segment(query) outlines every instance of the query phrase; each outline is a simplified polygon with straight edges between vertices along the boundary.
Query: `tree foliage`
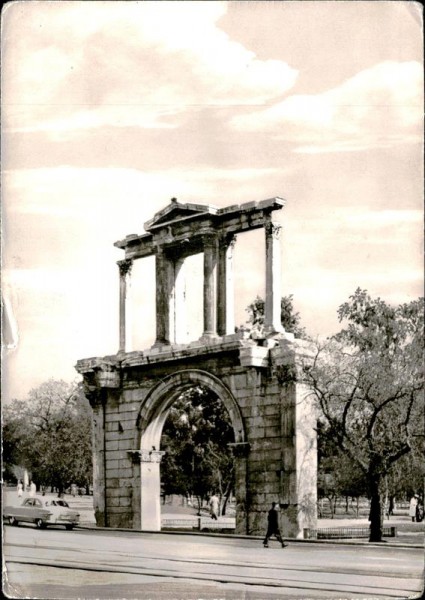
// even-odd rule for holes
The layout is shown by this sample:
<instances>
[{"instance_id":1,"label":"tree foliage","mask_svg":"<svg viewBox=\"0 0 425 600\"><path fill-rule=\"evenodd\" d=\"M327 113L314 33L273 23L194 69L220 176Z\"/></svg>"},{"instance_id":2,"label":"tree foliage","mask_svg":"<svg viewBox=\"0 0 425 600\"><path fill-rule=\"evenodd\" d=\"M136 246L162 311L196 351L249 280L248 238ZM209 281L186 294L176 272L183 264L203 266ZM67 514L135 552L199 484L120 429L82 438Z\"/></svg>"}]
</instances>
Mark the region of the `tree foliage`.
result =
<instances>
[{"instance_id":1,"label":"tree foliage","mask_svg":"<svg viewBox=\"0 0 425 600\"><path fill-rule=\"evenodd\" d=\"M294 334L296 338L305 339L306 337L306 333L305 328L300 325L301 318L299 312L296 312L293 305L293 295L289 295L281 298L281 322L286 332ZM263 331L264 323L265 302L258 294L255 299L250 303L246 309L249 317L247 322L252 329L261 333Z\"/></svg>"},{"instance_id":2,"label":"tree foliage","mask_svg":"<svg viewBox=\"0 0 425 600\"><path fill-rule=\"evenodd\" d=\"M394 308L380 299L372 299L366 291L357 289L347 302L340 306L338 313L340 320L346 322L347 326L317 349L313 362L304 368L305 381L310 386L319 406L320 414L336 445L365 474L371 503L371 541L380 541L382 537L383 501L386 479L401 458L423 452L424 417L423 396L424 383L422 357L423 323L423 298Z\"/></svg>"},{"instance_id":3,"label":"tree foliage","mask_svg":"<svg viewBox=\"0 0 425 600\"><path fill-rule=\"evenodd\" d=\"M165 494L180 494L197 497L199 509L203 500L215 491L224 499L228 498L234 486L233 456L228 444L234 441L234 436L228 413L220 400L208 389L198 386L190 389L179 397L171 408L163 430L160 447L166 452L161 464L161 480Z\"/></svg>"},{"instance_id":4,"label":"tree foliage","mask_svg":"<svg viewBox=\"0 0 425 600\"><path fill-rule=\"evenodd\" d=\"M86 488L92 481L91 409L79 386L52 379L30 391L27 400L15 400L3 410L3 419L4 463L10 473L14 465L27 469L38 486L54 486L61 492L73 483Z\"/></svg>"},{"instance_id":5,"label":"tree foliage","mask_svg":"<svg viewBox=\"0 0 425 600\"><path fill-rule=\"evenodd\" d=\"M318 494L319 498L327 498L330 504L332 518L334 514L337 499L343 497L359 498L359 497L367 494L367 483L365 475L356 462L347 454L342 451L336 442L331 429L323 421L319 420L317 429L318 437Z\"/></svg>"}]
</instances>

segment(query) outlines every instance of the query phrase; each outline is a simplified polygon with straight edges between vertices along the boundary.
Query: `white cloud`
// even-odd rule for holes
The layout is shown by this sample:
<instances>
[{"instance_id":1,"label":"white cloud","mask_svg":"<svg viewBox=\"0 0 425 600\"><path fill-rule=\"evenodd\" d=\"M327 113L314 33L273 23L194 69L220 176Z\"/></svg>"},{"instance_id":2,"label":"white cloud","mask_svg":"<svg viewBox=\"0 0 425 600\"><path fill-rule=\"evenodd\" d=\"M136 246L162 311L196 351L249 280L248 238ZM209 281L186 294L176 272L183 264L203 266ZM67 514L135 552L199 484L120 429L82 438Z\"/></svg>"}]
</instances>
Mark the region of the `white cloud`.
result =
<instances>
[{"instance_id":1,"label":"white cloud","mask_svg":"<svg viewBox=\"0 0 425 600\"><path fill-rule=\"evenodd\" d=\"M63 135L67 132L106 126L174 127L173 115L178 115L196 105L226 106L260 104L280 96L294 85L298 72L280 60L259 60L254 53L229 38L217 25L217 20L227 12L226 3L214 2L62 2L58 3L36 3L37 10L29 3L14 4L6 13L4 24L8 37L17 41L4 45L3 62L3 102L4 122L8 128L20 131L45 130L50 135Z\"/></svg>"},{"instance_id":2,"label":"white cloud","mask_svg":"<svg viewBox=\"0 0 425 600\"><path fill-rule=\"evenodd\" d=\"M422 141L422 112L423 97L422 68L420 64L414 61L401 63L386 61L363 71L344 82L338 87L317 95L293 95L267 109L233 117L232 125L239 130L258 132L269 132L274 136L291 141L298 145L296 151L309 153L360 150L372 147L385 147L400 143Z\"/></svg>"},{"instance_id":3,"label":"white cloud","mask_svg":"<svg viewBox=\"0 0 425 600\"><path fill-rule=\"evenodd\" d=\"M44 215L85 220L93 219L98 223L100 214L105 223L109 213L112 226L117 227L117 210L123 223L129 222L133 224L136 215L141 223L151 217L154 212L162 208L176 195L184 202L198 201L222 205L228 204L233 196L235 183L239 186L238 202L258 199L254 186L276 174L284 171L271 168L245 169L234 169L196 168L184 173L179 169L144 172L140 170L123 168L88 168L84 169L66 166L56 168L26 169L4 171L2 177L4 214L21 213L36 215ZM226 185L229 189L229 198L225 197ZM222 190L220 196L216 195L218 189Z\"/></svg>"}]
</instances>

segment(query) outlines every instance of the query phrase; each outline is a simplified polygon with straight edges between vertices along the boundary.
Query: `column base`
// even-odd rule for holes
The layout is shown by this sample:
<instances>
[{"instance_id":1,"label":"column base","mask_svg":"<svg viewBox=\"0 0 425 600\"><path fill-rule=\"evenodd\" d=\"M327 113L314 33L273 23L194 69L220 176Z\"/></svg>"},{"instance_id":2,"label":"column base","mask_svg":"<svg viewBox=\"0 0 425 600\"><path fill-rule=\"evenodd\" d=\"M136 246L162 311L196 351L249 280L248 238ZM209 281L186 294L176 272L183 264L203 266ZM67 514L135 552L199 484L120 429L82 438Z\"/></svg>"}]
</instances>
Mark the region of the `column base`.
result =
<instances>
[{"instance_id":1,"label":"column base","mask_svg":"<svg viewBox=\"0 0 425 600\"><path fill-rule=\"evenodd\" d=\"M200 342L205 343L217 342L221 341L222 338L217 333L211 332L204 332L200 338L199 339Z\"/></svg>"},{"instance_id":2,"label":"column base","mask_svg":"<svg viewBox=\"0 0 425 600\"><path fill-rule=\"evenodd\" d=\"M264 326L264 335L266 339L274 339L279 340L284 339L290 341L294 341L295 337L293 333L288 332L287 333L283 327L279 328L272 326Z\"/></svg>"},{"instance_id":3,"label":"column base","mask_svg":"<svg viewBox=\"0 0 425 600\"><path fill-rule=\"evenodd\" d=\"M266 337L269 337L275 334L282 334L286 333L284 327L281 325L274 324L270 324L268 325L264 325L263 332Z\"/></svg>"},{"instance_id":4,"label":"column base","mask_svg":"<svg viewBox=\"0 0 425 600\"><path fill-rule=\"evenodd\" d=\"M164 340L156 340L154 344L151 347L152 349L169 348L171 345L170 341Z\"/></svg>"}]
</instances>

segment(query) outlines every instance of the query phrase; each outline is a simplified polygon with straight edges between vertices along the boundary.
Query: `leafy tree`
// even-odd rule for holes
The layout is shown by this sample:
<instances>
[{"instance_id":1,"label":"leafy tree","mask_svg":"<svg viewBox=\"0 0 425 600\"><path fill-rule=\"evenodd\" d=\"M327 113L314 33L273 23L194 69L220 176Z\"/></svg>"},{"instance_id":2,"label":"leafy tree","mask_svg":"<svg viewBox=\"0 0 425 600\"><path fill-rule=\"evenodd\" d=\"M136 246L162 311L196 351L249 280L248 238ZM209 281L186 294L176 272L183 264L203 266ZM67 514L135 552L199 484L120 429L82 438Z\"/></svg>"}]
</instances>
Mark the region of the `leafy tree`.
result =
<instances>
[{"instance_id":1,"label":"leafy tree","mask_svg":"<svg viewBox=\"0 0 425 600\"><path fill-rule=\"evenodd\" d=\"M172 406L163 430L161 447L167 451L161 464L161 477L164 494L174 493L197 497L199 510L203 501L212 491L216 491L224 500L223 508L234 486L233 456L228 444L234 441L234 436L228 413L220 400L211 392L205 388L197 386L187 390Z\"/></svg>"},{"instance_id":2,"label":"leafy tree","mask_svg":"<svg viewBox=\"0 0 425 600\"><path fill-rule=\"evenodd\" d=\"M346 321L348 326L318 349L312 363L304 366L305 382L309 385L317 401L321 415L338 448L354 462L365 475L371 504L370 511L370 541L381 541L386 478L397 462L414 450L416 454L423 452L423 434L424 410L422 393L424 385L422 358L423 320L423 298L394 308L380 299L372 299L366 291L357 289L347 302L340 306L338 313L341 321Z\"/></svg>"},{"instance_id":3,"label":"leafy tree","mask_svg":"<svg viewBox=\"0 0 425 600\"><path fill-rule=\"evenodd\" d=\"M329 502L332 519L335 513L337 500L341 497L345 497L346 503L346 512L348 513L348 497L358 498L367 493L367 483L364 474L356 463L346 454L342 452L335 440L331 430L326 424L319 420L317 429L318 435L318 494L319 498L327 498ZM357 513L358 511L358 501L357 503Z\"/></svg>"},{"instance_id":4,"label":"leafy tree","mask_svg":"<svg viewBox=\"0 0 425 600\"><path fill-rule=\"evenodd\" d=\"M73 482L82 487L88 487L92 479L91 420L91 409L79 387L65 382L51 379L30 391L27 400L15 400L4 409L3 420L7 443L5 447L4 460L9 467L14 464L27 468L38 485L57 487L59 494Z\"/></svg>"},{"instance_id":5,"label":"leafy tree","mask_svg":"<svg viewBox=\"0 0 425 600\"><path fill-rule=\"evenodd\" d=\"M296 338L306 339L306 333L305 328L300 325L301 318L298 312L295 312L292 295L281 297L281 322L286 332L294 334ZM249 315L248 324L255 330L262 332L264 325L264 309L265 304L263 299L259 296L257 296L246 309Z\"/></svg>"},{"instance_id":6,"label":"leafy tree","mask_svg":"<svg viewBox=\"0 0 425 600\"><path fill-rule=\"evenodd\" d=\"M386 478L386 489L388 504L388 510L393 509L397 499L400 500L409 500L414 494L423 489L423 484L425 476L425 466L423 458L423 452L418 453L419 447L417 443L412 445L412 452L400 458L400 460L393 464Z\"/></svg>"}]
</instances>

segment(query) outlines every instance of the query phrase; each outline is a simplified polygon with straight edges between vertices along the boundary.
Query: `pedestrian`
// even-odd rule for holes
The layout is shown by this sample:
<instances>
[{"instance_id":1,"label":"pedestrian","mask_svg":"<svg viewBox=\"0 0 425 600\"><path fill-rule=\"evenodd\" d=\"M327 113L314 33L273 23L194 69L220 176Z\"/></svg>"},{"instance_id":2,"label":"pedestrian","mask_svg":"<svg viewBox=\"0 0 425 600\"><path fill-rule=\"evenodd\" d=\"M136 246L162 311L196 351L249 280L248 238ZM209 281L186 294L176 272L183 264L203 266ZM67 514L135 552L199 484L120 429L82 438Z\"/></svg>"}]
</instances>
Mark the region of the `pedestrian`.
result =
<instances>
[{"instance_id":1,"label":"pedestrian","mask_svg":"<svg viewBox=\"0 0 425 600\"><path fill-rule=\"evenodd\" d=\"M17 493L19 498L21 498L23 495L23 485L21 481L22 480L18 480L17 487Z\"/></svg>"},{"instance_id":2,"label":"pedestrian","mask_svg":"<svg viewBox=\"0 0 425 600\"><path fill-rule=\"evenodd\" d=\"M418 498L419 498L418 494L414 494L410 501L409 511L409 515L413 521L411 522L415 522L416 518L416 514L418 502Z\"/></svg>"},{"instance_id":3,"label":"pedestrian","mask_svg":"<svg viewBox=\"0 0 425 600\"><path fill-rule=\"evenodd\" d=\"M31 497L35 497L36 493L36 484L32 481L31 480L30 487L29 496Z\"/></svg>"},{"instance_id":4,"label":"pedestrian","mask_svg":"<svg viewBox=\"0 0 425 600\"><path fill-rule=\"evenodd\" d=\"M218 520L219 508L219 504L220 506L219 498L215 495L217 494L213 494L213 495L210 499L209 503L211 519L216 520Z\"/></svg>"},{"instance_id":5,"label":"pedestrian","mask_svg":"<svg viewBox=\"0 0 425 600\"><path fill-rule=\"evenodd\" d=\"M269 539L274 535L281 544L282 548L286 546L285 545L280 532L278 520L278 508L276 502L272 502L272 506L268 513L268 525L266 535L264 539L263 544L265 548L269 547L268 544Z\"/></svg>"},{"instance_id":6,"label":"pedestrian","mask_svg":"<svg viewBox=\"0 0 425 600\"><path fill-rule=\"evenodd\" d=\"M424 509L423 505L422 498L418 498L418 502L416 508L416 513L415 518L416 516L416 522L422 522L422 521L424 517Z\"/></svg>"}]
</instances>

